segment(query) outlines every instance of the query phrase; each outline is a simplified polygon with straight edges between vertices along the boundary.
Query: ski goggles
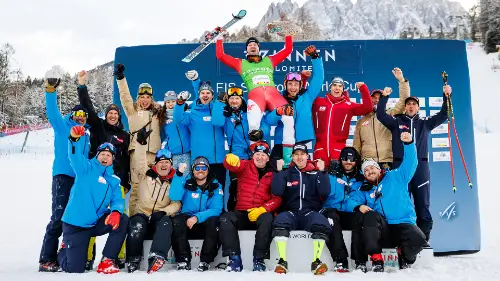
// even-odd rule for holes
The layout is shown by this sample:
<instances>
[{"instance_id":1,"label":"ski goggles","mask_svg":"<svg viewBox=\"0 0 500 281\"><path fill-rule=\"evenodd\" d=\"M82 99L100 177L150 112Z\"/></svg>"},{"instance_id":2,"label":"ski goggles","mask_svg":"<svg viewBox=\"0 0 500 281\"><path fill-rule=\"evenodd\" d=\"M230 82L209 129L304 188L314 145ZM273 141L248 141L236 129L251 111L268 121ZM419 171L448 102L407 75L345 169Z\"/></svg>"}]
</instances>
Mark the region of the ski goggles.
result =
<instances>
[{"instance_id":1,"label":"ski goggles","mask_svg":"<svg viewBox=\"0 0 500 281\"><path fill-rule=\"evenodd\" d=\"M159 161L166 160L171 160L172 158L172 154L169 150L165 149L161 149L157 151L155 158L155 163L158 163Z\"/></svg>"},{"instance_id":2,"label":"ski goggles","mask_svg":"<svg viewBox=\"0 0 500 281\"><path fill-rule=\"evenodd\" d=\"M349 162L355 162L355 156L353 155L347 155L342 157L341 158L340 160L342 161Z\"/></svg>"},{"instance_id":3,"label":"ski goggles","mask_svg":"<svg viewBox=\"0 0 500 281\"><path fill-rule=\"evenodd\" d=\"M230 87L232 88L229 88L227 93L229 97L230 96L239 96L239 97L243 96L243 90L240 88L234 87Z\"/></svg>"},{"instance_id":4,"label":"ski goggles","mask_svg":"<svg viewBox=\"0 0 500 281\"><path fill-rule=\"evenodd\" d=\"M86 112L83 110L76 110L78 111L73 111L72 114L72 116L79 117L87 117L87 112Z\"/></svg>"},{"instance_id":5,"label":"ski goggles","mask_svg":"<svg viewBox=\"0 0 500 281\"><path fill-rule=\"evenodd\" d=\"M107 142L100 145L97 150L98 152L107 151L115 155L116 151L115 146L110 143Z\"/></svg>"},{"instance_id":6,"label":"ski goggles","mask_svg":"<svg viewBox=\"0 0 500 281\"><path fill-rule=\"evenodd\" d=\"M287 81L290 81L295 80L300 82L301 80L301 75L298 73L287 73L285 77L286 82Z\"/></svg>"},{"instance_id":7,"label":"ski goggles","mask_svg":"<svg viewBox=\"0 0 500 281\"><path fill-rule=\"evenodd\" d=\"M204 165L198 165L194 167L195 172L196 171L201 171L199 170L203 171L207 171L208 169L208 167Z\"/></svg>"},{"instance_id":8,"label":"ski goggles","mask_svg":"<svg viewBox=\"0 0 500 281\"><path fill-rule=\"evenodd\" d=\"M148 95L152 95L152 88L148 87L142 87L140 88L139 89L138 94L141 95L147 94Z\"/></svg>"}]
</instances>

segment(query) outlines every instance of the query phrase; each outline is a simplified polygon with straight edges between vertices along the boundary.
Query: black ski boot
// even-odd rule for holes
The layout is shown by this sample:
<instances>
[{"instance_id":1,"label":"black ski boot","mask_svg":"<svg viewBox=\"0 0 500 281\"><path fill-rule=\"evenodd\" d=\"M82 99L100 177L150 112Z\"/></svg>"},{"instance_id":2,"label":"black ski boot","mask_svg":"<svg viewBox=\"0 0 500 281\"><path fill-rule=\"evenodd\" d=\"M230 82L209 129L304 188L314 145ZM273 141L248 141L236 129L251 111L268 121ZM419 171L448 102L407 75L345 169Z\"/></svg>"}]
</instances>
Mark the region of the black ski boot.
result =
<instances>
[{"instance_id":1,"label":"black ski boot","mask_svg":"<svg viewBox=\"0 0 500 281\"><path fill-rule=\"evenodd\" d=\"M141 261L142 261L142 257L130 257L126 263L126 265L128 273L132 273L138 270L139 270Z\"/></svg>"},{"instance_id":2,"label":"black ski boot","mask_svg":"<svg viewBox=\"0 0 500 281\"><path fill-rule=\"evenodd\" d=\"M210 267L209 263L204 262L200 262L197 268L197 269L199 272L203 272L209 270Z\"/></svg>"},{"instance_id":3,"label":"black ski boot","mask_svg":"<svg viewBox=\"0 0 500 281\"><path fill-rule=\"evenodd\" d=\"M87 260L85 267L86 272L87 271L91 271L93 270L94 260Z\"/></svg>"},{"instance_id":4,"label":"black ski boot","mask_svg":"<svg viewBox=\"0 0 500 281\"><path fill-rule=\"evenodd\" d=\"M165 262L165 258L161 257L163 256L156 255L149 258L148 259L148 269L147 273L150 274L159 271L163 266Z\"/></svg>"},{"instance_id":5,"label":"black ski boot","mask_svg":"<svg viewBox=\"0 0 500 281\"><path fill-rule=\"evenodd\" d=\"M287 261L286 261L281 258L280 259L275 267L275 272L281 274L286 274L288 271L288 265Z\"/></svg>"},{"instance_id":6,"label":"black ski boot","mask_svg":"<svg viewBox=\"0 0 500 281\"><path fill-rule=\"evenodd\" d=\"M327 265L322 262L321 260L317 259L315 261L311 263L311 272L315 275L321 275L328 271L328 269Z\"/></svg>"},{"instance_id":7,"label":"black ski boot","mask_svg":"<svg viewBox=\"0 0 500 281\"><path fill-rule=\"evenodd\" d=\"M367 273L368 270L367 269L366 262L362 261L356 261L355 264L355 270L359 270L363 272L363 273Z\"/></svg>"},{"instance_id":8,"label":"black ski boot","mask_svg":"<svg viewBox=\"0 0 500 281\"><path fill-rule=\"evenodd\" d=\"M59 268L59 264L56 262L41 262L39 265L39 272L58 272Z\"/></svg>"},{"instance_id":9,"label":"black ski boot","mask_svg":"<svg viewBox=\"0 0 500 281\"><path fill-rule=\"evenodd\" d=\"M346 259L340 259L339 261L338 259L334 268L334 271L341 273L344 273L349 272L348 260Z\"/></svg>"},{"instance_id":10,"label":"black ski boot","mask_svg":"<svg viewBox=\"0 0 500 281\"><path fill-rule=\"evenodd\" d=\"M371 256L372 266L372 271L375 272L384 272L384 262L381 254L375 254Z\"/></svg>"},{"instance_id":11,"label":"black ski boot","mask_svg":"<svg viewBox=\"0 0 500 281\"><path fill-rule=\"evenodd\" d=\"M191 261L186 258L181 258L178 263L177 266L177 270L191 270Z\"/></svg>"}]
</instances>

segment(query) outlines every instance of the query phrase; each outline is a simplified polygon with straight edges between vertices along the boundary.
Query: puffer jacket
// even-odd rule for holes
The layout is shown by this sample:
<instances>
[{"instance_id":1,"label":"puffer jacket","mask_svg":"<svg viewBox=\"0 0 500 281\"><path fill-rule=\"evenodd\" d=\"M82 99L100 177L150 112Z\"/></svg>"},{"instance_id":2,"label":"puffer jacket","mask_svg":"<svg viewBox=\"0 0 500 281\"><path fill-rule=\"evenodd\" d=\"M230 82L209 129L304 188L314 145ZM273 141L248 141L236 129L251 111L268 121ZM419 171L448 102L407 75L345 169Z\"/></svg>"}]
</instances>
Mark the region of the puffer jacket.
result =
<instances>
[{"instance_id":1,"label":"puffer jacket","mask_svg":"<svg viewBox=\"0 0 500 281\"><path fill-rule=\"evenodd\" d=\"M122 79L117 81L120 96L120 100L123 108L128 120L129 128L131 135L129 150L130 151L134 150L137 144L136 139L137 132L145 126L147 131L153 129L147 141L147 152L155 153L161 148L160 127L158 116L154 110L141 110L138 105L135 106L125 77ZM153 101L153 107L157 105Z\"/></svg>"},{"instance_id":2,"label":"puffer jacket","mask_svg":"<svg viewBox=\"0 0 500 281\"><path fill-rule=\"evenodd\" d=\"M65 139L68 143L67 148L70 163L76 174L75 182L71 190L69 199L61 221L74 226L89 228L95 226L97 222L101 217L110 212L115 211L123 213L125 202L125 196L120 184L120 178L113 174L113 166L103 166L95 157L89 160L84 153L84 149L87 145L82 137L75 141Z\"/></svg>"},{"instance_id":3,"label":"puffer jacket","mask_svg":"<svg viewBox=\"0 0 500 281\"><path fill-rule=\"evenodd\" d=\"M138 166L140 170L139 173L138 199L133 213L136 214L140 213L149 216L154 212L163 211L170 216L174 215L181 209L181 203L178 201L172 201L170 197L171 181L176 171L172 168L166 180L162 180L159 175L155 172L154 167L150 169L147 163L146 149L147 145L141 145L137 142L136 149L137 168Z\"/></svg>"},{"instance_id":4,"label":"puffer jacket","mask_svg":"<svg viewBox=\"0 0 500 281\"><path fill-rule=\"evenodd\" d=\"M392 136L391 131L386 128L376 117L376 112L371 112L366 115L357 121L356 126L353 143L354 148L359 152L364 159L372 159L377 162L393 162L392 141ZM392 116L403 113L405 106L405 99L410 96L410 88L408 80L399 83L399 99L394 108L389 109L385 112Z\"/></svg>"},{"instance_id":5,"label":"puffer jacket","mask_svg":"<svg viewBox=\"0 0 500 281\"><path fill-rule=\"evenodd\" d=\"M238 181L237 180L236 210L243 210L245 211L251 208L264 207L267 212L273 212L277 210L281 203L281 197L273 195L271 192L271 185L274 173L269 167L263 168L267 170L262 177L259 176L259 172L252 159L248 160L243 160L239 161L239 166L232 166L225 160L223 164L226 169L236 174Z\"/></svg>"}]
</instances>

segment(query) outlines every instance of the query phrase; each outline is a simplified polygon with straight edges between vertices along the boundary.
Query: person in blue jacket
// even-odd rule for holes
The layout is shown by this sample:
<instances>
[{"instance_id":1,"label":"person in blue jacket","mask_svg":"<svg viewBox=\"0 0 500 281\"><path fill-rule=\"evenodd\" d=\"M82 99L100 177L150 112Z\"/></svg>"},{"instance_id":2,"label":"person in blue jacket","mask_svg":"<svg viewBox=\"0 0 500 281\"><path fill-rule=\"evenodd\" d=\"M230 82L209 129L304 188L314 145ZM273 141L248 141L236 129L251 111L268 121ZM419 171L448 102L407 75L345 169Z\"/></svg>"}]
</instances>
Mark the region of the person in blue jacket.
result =
<instances>
[{"instance_id":1,"label":"person in blue jacket","mask_svg":"<svg viewBox=\"0 0 500 281\"><path fill-rule=\"evenodd\" d=\"M311 266L311 270L315 275L323 274L328 270L327 265L320 260L325 242L329 240L329 236L332 229L326 217L319 213L322 205L321 198L325 198L331 193L331 187L327 172L325 170L325 164L321 159L317 161L316 165L310 160L306 145L299 143L294 145L292 155L293 161L288 169L275 174L272 183L272 195L283 197L279 212L275 219L272 232L280 259L275 268L275 272L280 273L287 273L288 269L288 264L286 260L286 252L287 242L290 232L294 230L304 230L312 233L314 249L314 256ZM278 170L282 170L284 163L282 159L279 163Z\"/></svg>"},{"instance_id":2,"label":"person in blue jacket","mask_svg":"<svg viewBox=\"0 0 500 281\"><path fill-rule=\"evenodd\" d=\"M411 201L407 187L417 168L417 154L416 145L409 132L402 132L399 139L404 143L404 154L402 163L399 167L390 171L381 170L377 162L370 160L365 161L362 166L365 179L359 191L353 193L352 199L355 203L350 206L356 205L352 211L363 213L362 232L363 243L367 254L371 256L373 266L372 271L379 272L384 272L384 263L381 253L383 247L398 247L399 268L405 269L415 262L417 255L422 249L426 242L424 233L417 227L415 209Z\"/></svg>"},{"instance_id":3,"label":"person in blue jacket","mask_svg":"<svg viewBox=\"0 0 500 281\"><path fill-rule=\"evenodd\" d=\"M428 140L430 132L447 120L448 116L447 111L448 110L447 103L448 97L452 92L451 86L447 85L443 87L443 103L440 111L432 116L426 117L420 117L418 113L420 108L418 98L413 96L406 98L405 103L405 113L399 115L391 116L384 110L388 100L388 96L382 96L378 105L376 115L378 120L391 131L392 135L393 163L393 168L399 167L403 158L403 145L399 139L400 132L409 132L412 136L417 148L417 153L418 165L414 176L410 182L408 188L413 197L417 216L417 224L426 236L427 243L429 242L433 221L430 211L430 185L431 187L428 153Z\"/></svg>"},{"instance_id":4,"label":"person in blue jacket","mask_svg":"<svg viewBox=\"0 0 500 281\"><path fill-rule=\"evenodd\" d=\"M164 96L164 104L159 114L161 129L160 133L162 144L162 149L168 149L172 154L173 168L177 170L180 163L190 163L191 151L191 137L189 128L185 125L174 122L174 110L176 103L177 94L173 91L167 91ZM183 108L187 111L187 103Z\"/></svg>"},{"instance_id":5,"label":"person in blue jacket","mask_svg":"<svg viewBox=\"0 0 500 281\"><path fill-rule=\"evenodd\" d=\"M249 129L247 115L247 104L243 97L243 90L238 87L232 87L228 89L227 93L223 92L219 93L218 98L215 102L214 109L212 115L212 125L222 127L227 138L229 153L236 154L240 160L247 160L251 158L252 153L249 148L251 143L248 136ZM236 174L229 172L230 181L229 192L227 207L228 210L233 210L236 204L236 199L237 179ZM265 139L270 138L270 127L263 118L261 122L260 128L263 133Z\"/></svg>"},{"instance_id":6,"label":"person in blue jacket","mask_svg":"<svg viewBox=\"0 0 500 281\"><path fill-rule=\"evenodd\" d=\"M364 271L366 262L367 256L361 248L361 241L359 225L357 223L360 219L358 213L352 211L354 207L350 199L353 193L359 189L364 178L361 172L361 157L354 147L344 147L340 153L338 162L333 160L331 162L328 169L331 191L323 205L321 212L329 221L332 226L332 231L330 234L330 238L326 244L330 251L332 258L336 263L334 270L337 272L348 272L348 252L343 237L342 230L352 230L351 249L352 259L356 260L356 268Z\"/></svg>"},{"instance_id":7,"label":"person in blue jacket","mask_svg":"<svg viewBox=\"0 0 500 281\"><path fill-rule=\"evenodd\" d=\"M300 73L289 73L285 75L283 95L288 102L289 107L284 107L284 111L277 110L266 115L266 122L271 126L277 125L274 135L274 145L271 156L272 159L283 159L285 162L285 167L289 165L291 154L287 157L283 155L283 132L284 126L280 114L284 114L287 111L291 111L294 118L295 137L296 143L309 144L315 137L312 113L312 106L314 101L321 91L324 80L324 69L322 60L314 45L310 45L305 51L307 55L311 56L312 62L312 70L313 76L308 88L304 89L306 85Z\"/></svg>"},{"instance_id":8,"label":"person in blue jacket","mask_svg":"<svg viewBox=\"0 0 500 281\"><path fill-rule=\"evenodd\" d=\"M212 175L209 162L207 158L201 156L194 159L191 169L191 177L186 181L184 175L187 165L185 164L180 164L179 169L173 179L170 192L170 199L173 201L182 201L182 208L179 214L172 218L173 229L172 240L172 247L174 251L178 270L191 270L191 249L188 239L204 239L200 256L200 263L197 269L199 271L205 271L209 269L209 264L213 262L218 252L218 228L219 216L222 214L224 193L222 187Z\"/></svg>"},{"instance_id":9,"label":"person in blue jacket","mask_svg":"<svg viewBox=\"0 0 500 281\"><path fill-rule=\"evenodd\" d=\"M60 112L57 105L57 94L56 89L60 83L60 78L50 78L46 80L46 91L45 95L48 120L54 131L54 159L52 167L52 214L49 222L46 228L39 259L39 272L54 272L58 271L59 267L57 260L57 254L59 243L59 238L63 232L61 218L66 207L75 178L75 173L73 168L70 164L68 156L68 136L72 127L78 125L89 127L86 123L88 114L87 109L81 105L77 105L72 109L71 113L63 117ZM90 148L90 137L87 130L82 139L82 152L85 157L88 157Z\"/></svg>"},{"instance_id":10,"label":"person in blue jacket","mask_svg":"<svg viewBox=\"0 0 500 281\"><path fill-rule=\"evenodd\" d=\"M84 138L85 130L83 126L73 126L68 142L68 152L70 165L74 169L76 177L67 206L62 217L63 225L63 247L57 256L62 270L69 273L84 273L86 264L88 247L91 237L104 235L109 233L106 244L103 250L103 257L97 269L98 273L112 274L120 271L115 262L127 234L128 216L123 213L125 202L125 196L120 184L121 180L113 173L113 161L116 151L114 146L110 143L104 143L97 148L97 155L89 160L84 153L84 149L87 145Z\"/></svg>"},{"instance_id":11,"label":"person in blue jacket","mask_svg":"<svg viewBox=\"0 0 500 281\"><path fill-rule=\"evenodd\" d=\"M223 128L216 126L212 123L212 114L214 110L214 91L209 81L200 82L200 79L192 80L193 88L198 95L198 97L191 105L190 111L184 111L185 102L190 98L189 93L185 91L178 94L177 99L177 103L174 109L174 122L188 127L190 131L191 157L193 159L202 156L206 157L210 162L210 171L215 174L218 182L224 187L226 178L226 170L222 164L226 155L225 148L225 141Z\"/></svg>"}]
</instances>

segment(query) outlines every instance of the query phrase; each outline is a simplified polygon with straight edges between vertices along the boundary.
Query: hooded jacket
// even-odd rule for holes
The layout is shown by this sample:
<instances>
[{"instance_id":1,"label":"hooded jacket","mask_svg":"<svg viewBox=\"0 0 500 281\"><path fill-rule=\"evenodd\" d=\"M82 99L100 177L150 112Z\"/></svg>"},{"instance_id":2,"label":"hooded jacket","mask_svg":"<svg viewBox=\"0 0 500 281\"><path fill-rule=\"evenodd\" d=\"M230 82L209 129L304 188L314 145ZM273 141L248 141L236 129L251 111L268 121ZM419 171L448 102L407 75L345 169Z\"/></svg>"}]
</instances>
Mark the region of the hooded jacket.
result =
<instances>
[{"instance_id":1,"label":"hooded jacket","mask_svg":"<svg viewBox=\"0 0 500 281\"><path fill-rule=\"evenodd\" d=\"M48 120L54 131L54 159L52 169L52 176L61 175L66 175L74 178L76 175L69 160L68 153L68 136L70 135L70 131L73 126L81 126L80 124L73 120L71 114L67 114L64 118L61 114L57 105L57 92L51 93L46 92L45 95ZM86 159L88 158L90 147L90 136L87 129L85 135L81 137L82 148L82 152ZM90 125L86 124L84 128L88 129Z\"/></svg>"},{"instance_id":2,"label":"hooded jacket","mask_svg":"<svg viewBox=\"0 0 500 281\"><path fill-rule=\"evenodd\" d=\"M80 139L74 142L66 138L68 149L69 161L76 174L76 178L73 186L71 190L69 200L62 217L62 221L71 225L88 228L95 226L98 220L105 214L115 211L123 213L125 205L125 196L120 185L120 180L117 176L113 174L113 166L103 166L95 157L89 160L84 154L85 139L81 137Z\"/></svg>"}]
</instances>

